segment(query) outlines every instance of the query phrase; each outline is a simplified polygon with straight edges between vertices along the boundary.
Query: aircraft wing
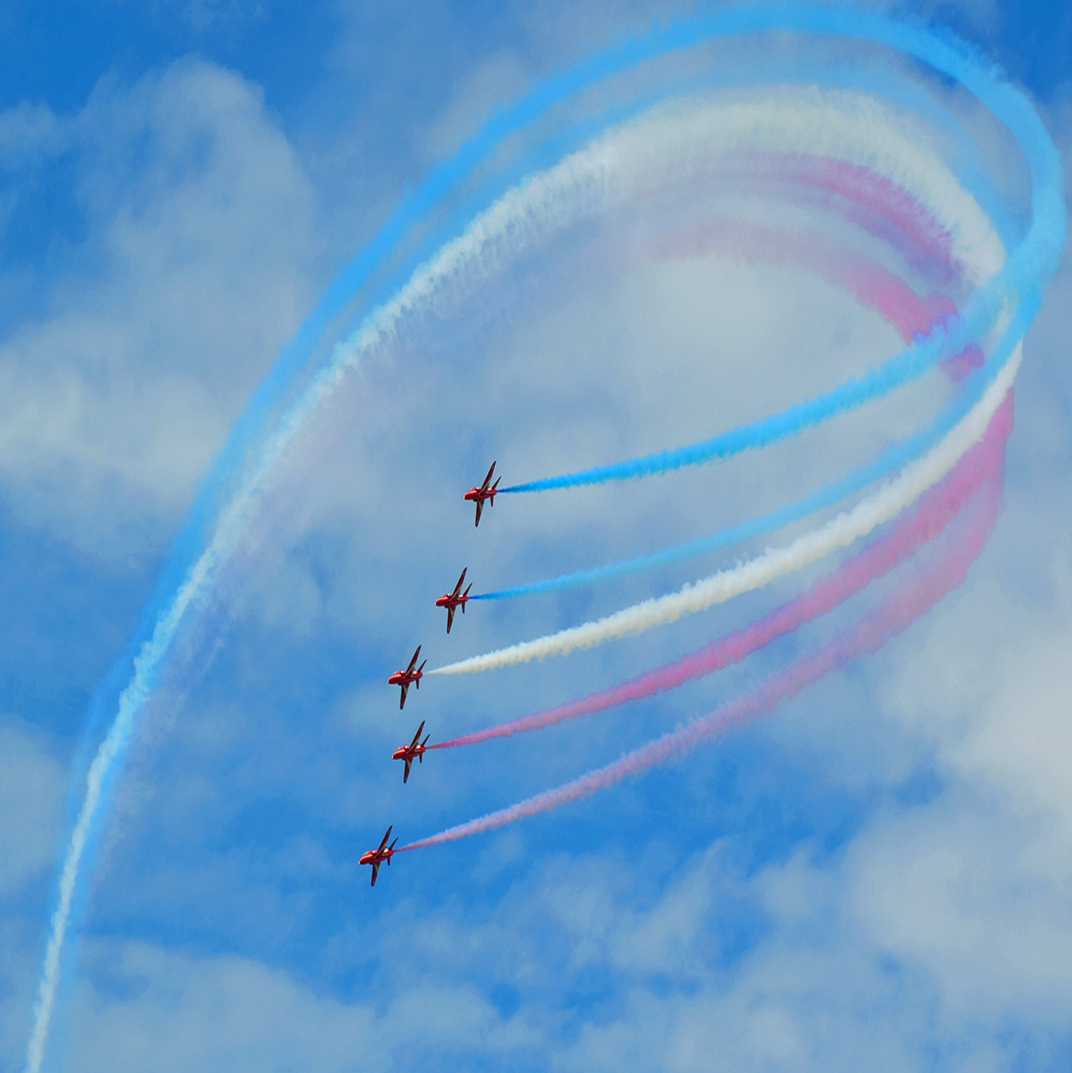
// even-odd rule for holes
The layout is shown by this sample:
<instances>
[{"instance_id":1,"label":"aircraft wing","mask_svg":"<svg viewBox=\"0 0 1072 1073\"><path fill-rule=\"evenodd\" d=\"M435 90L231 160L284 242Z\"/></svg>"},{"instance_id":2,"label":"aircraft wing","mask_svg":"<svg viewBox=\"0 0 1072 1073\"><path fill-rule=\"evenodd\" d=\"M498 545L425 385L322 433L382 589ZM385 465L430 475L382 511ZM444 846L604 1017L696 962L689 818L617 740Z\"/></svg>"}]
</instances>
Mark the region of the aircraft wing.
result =
<instances>
[{"instance_id":1,"label":"aircraft wing","mask_svg":"<svg viewBox=\"0 0 1072 1073\"><path fill-rule=\"evenodd\" d=\"M459 594L464 581L467 570L467 568L464 568L453 591L452 597L457 597Z\"/></svg>"},{"instance_id":2,"label":"aircraft wing","mask_svg":"<svg viewBox=\"0 0 1072 1073\"><path fill-rule=\"evenodd\" d=\"M453 606L448 606L447 609L448 613L447 628L447 633L449 634L452 625L455 609Z\"/></svg>"},{"instance_id":3,"label":"aircraft wing","mask_svg":"<svg viewBox=\"0 0 1072 1073\"><path fill-rule=\"evenodd\" d=\"M495 468L496 463L494 460L481 486L481 490L482 492L487 490L493 473Z\"/></svg>"},{"instance_id":4,"label":"aircraft wing","mask_svg":"<svg viewBox=\"0 0 1072 1073\"><path fill-rule=\"evenodd\" d=\"M476 504L476 511L475 526L479 526L479 521L482 513L483 505L483 499L477 499Z\"/></svg>"},{"instance_id":5,"label":"aircraft wing","mask_svg":"<svg viewBox=\"0 0 1072 1073\"><path fill-rule=\"evenodd\" d=\"M371 886L374 886L377 878L378 872L381 863L377 861L372 863L372 869Z\"/></svg>"}]
</instances>

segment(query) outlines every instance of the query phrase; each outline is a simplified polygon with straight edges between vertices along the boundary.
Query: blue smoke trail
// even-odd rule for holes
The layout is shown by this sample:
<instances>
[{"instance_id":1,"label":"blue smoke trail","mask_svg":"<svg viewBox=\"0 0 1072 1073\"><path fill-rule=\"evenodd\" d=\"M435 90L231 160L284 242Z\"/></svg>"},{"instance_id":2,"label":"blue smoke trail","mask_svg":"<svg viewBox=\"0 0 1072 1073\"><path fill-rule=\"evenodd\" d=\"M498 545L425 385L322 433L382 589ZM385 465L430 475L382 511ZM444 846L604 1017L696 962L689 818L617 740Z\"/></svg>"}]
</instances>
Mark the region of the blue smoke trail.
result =
<instances>
[{"instance_id":1,"label":"blue smoke trail","mask_svg":"<svg viewBox=\"0 0 1072 1073\"><path fill-rule=\"evenodd\" d=\"M478 135L466 142L452 160L434 171L411 198L403 202L371 242L330 287L256 391L208 471L123 660L131 676L119 699L119 712L94 761L102 770L99 795L84 801L83 841L71 841L64 861L27 1056L27 1073L39 1073L55 998L62 950L82 866L92 861L95 837L109 804L134 729L157 684L179 622L198 605L189 594L200 582L191 576L219 515L250 473L259 447L265 444L291 392L331 328L358 292L386 265L396 248L448 193L456 189L514 133L577 92L666 53L695 46L718 37L777 29L871 40L910 55L963 84L1010 128L1026 157L1032 178L1033 223L998 286L989 287L989 304L980 315L994 317L1007 287L1020 292L1019 310L1026 309L1051 274L1064 239L1064 211L1059 160L1047 134L1026 99L1002 80L996 69L951 36L939 39L922 26L895 23L877 13L784 3L741 7L668 24L643 38L629 40L547 80L510 108L492 117ZM117 665L93 705L94 723L101 719L120 676ZM929 354L936 360L940 340L930 339L916 348L904 368Z\"/></svg>"},{"instance_id":2,"label":"blue smoke trail","mask_svg":"<svg viewBox=\"0 0 1072 1073\"><path fill-rule=\"evenodd\" d=\"M1019 309L1000 343L980 367L972 370L954 400L943 409L931 425L886 450L868 465L858 468L841 480L826 485L816 492L788 506L706 536L648 554L525 584L470 596L476 600L499 600L568 589L668 565L776 530L838 502L902 468L940 442L977 402L994 376L1005 363L1033 318L1038 305Z\"/></svg>"},{"instance_id":3,"label":"blue smoke trail","mask_svg":"<svg viewBox=\"0 0 1072 1073\"><path fill-rule=\"evenodd\" d=\"M727 458L747 450L761 448L796 435L829 419L882 397L933 369L939 361L960 349L967 340L976 338L989 327L997 313L996 292L988 289L983 302L957 326L959 330L938 327L859 379L852 377L825 394L796 404L782 412L693 444L555 477L529 482L500 489L500 493L532 492L596 484L662 474L684 467Z\"/></svg>"},{"instance_id":4,"label":"blue smoke trail","mask_svg":"<svg viewBox=\"0 0 1072 1073\"><path fill-rule=\"evenodd\" d=\"M881 15L852 12L834 7L821 9L779 5L761 10L750 7L697 20L697 26L728 20L738 33L774 27L775 11L782 27L869 39L898 48L956 79L974 93L1011 130L1030 166L1033 217L1030 228L1002 271L970 304L963 317L972 330L957 334L964 342L985 332L997 314L1003 295L1015 295L1024 286L1041 288L1053 272L1064 243L1065 219L1060 162L1051 140L1027 100L1003 80L998 67L947 32L942 39L910 25L891 23ZM755 423L691 445L589 469L502 488L501 493L533 492L638 478L727 457L748 449L765 446L796 434L835 415L874 400L921 375L945 354L941 349L914 344L856 382L853 378L826 394Z\"/></svg>"}]
</instances>

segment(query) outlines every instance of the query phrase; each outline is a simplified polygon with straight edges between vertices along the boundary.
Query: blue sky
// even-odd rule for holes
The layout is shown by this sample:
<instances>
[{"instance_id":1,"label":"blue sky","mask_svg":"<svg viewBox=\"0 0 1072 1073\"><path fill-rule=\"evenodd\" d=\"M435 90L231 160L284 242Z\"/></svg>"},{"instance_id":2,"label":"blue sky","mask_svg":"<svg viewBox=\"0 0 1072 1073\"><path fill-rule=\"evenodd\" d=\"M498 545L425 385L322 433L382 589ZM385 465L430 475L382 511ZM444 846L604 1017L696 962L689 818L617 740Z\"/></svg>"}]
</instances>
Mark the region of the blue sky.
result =
<instances>
[{"instance_id":1,"label":"blue sky","mask_svg":"<svg viewBox=\"0 0 1072 1073\"><path fill-rule=\"evenodd\" d=\"M819 624L717 677L582 723L430 757L404 787L389 754L426 718L435 738L570 698L692 649L795 592L792 581L619 645L468 680L428 680L401 713L384 679L422 641L433 664L560 627L701 576L693 563L603 589L471 610L447 638L433 600L465 565L483 590L710 531L788 500L808 480L907 427L926 392L809 442L742 463L564 500L500 500L475 532L458 495L497 457L508 482L697 438L789 403L896 349L896 337L842 296L794 276L780 318L757 328L762 269L616 271L652 234L626 225L565 236L410 333L334 401L295 450L241 556L172 659L132 746L79 903L77 959L70 962L44 1068L78 1070L710 1069L1051 1070L1072 1056L1072 822L1066 774L1072 598L1072 384L1067 365L1070 275L1063 262L1027 341L1001 523L966 583L896 642L716 745L598 796L487 836L398 858L371 892L356 859L392 821L407 841L565 780L744 690L830 631ZM87 709L138 624L193 495L243 404L328 283L410 191L495 107L567 64L677 8L643 3L422 6L105 0L98 5L7 3L0 19L0 670L0 1070L21 1070ZM1002 63L1032 96L1070 171L1072 11L1061 5L975 1L927 8ZM976 123L983 154L1015 192L999 137ZM655 205L652 229L679 209Z\"/></svg>"}]
</instances>

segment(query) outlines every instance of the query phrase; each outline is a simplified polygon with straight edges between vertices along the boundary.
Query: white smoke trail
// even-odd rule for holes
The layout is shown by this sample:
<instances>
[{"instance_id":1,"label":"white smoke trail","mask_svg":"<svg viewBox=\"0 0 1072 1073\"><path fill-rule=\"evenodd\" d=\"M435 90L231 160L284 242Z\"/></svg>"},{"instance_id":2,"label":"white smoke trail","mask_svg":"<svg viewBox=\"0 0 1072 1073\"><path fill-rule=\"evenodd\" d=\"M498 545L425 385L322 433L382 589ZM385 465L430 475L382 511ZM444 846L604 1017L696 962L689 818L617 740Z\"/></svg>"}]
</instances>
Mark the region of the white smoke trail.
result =
<instances>
[{"instance_id":1,"label":"white smoke trail","mask_svg":"<svg viewBox=\"0 0 1072 1073\"><path fill-rule=\"evenodd\" d=\"M197 562L177 594L167 614L159 620L152 636L136 659L134 678L120 697L116 718L89 769L84 800L71 835L60 878L57 905L53 913L31 1036L29 1041L26 1068L34 1073L40 1069L58 980L61 955L82 858L100 807L107 780L133 729L135 718L147 699L154 671L169 648L191 603L206 584L219 559L209 550Z\"/></svg>"},{"instance_id":2,"label":"white smoke trail","mask_svg":"<svg viewBox=\"0 0 1072 1073\"><path fill-rule=\"evenodd\" d=\"M990 383L980 400L933 450L904 469L901 474L884 488L815 530L802 535L785 548L771 550L731 569L725 570L664 597L650 599L599 620L441 667L428 673L435 674L471 673L566 653L655 627L726 601L804 567L870 533L913 503L921 493L942 479L970 447L981 439L992 417L1013 382L1022 356L1022 344L1017 346L1012 356Z\"/></svg>"},{"instance_id":3,"label":"white smoke trail","mask_svg":"<svg viewBox=\"0 0 1072 1073\"><path fill-rule=\"evenodd\" d=\"M220 568L232 557L289 447L346 374L391 335L405 316L432 308L454 287L468 289L534 244L580 220L611 209L663 183L701 176L718 155L749 150L816 153L867 167L890 178L924 205L954 238L954 255L983 282L995 273L1004 259L1001 244L983 210L900 113L862 93L798 89L767 92L761 100L678 105L617 128L548 170L521 183L473 220L464 233L419 268L395 297L370 314L355 334L338 346L261 448L237 493L220 516L211 541L187 575L134 662L134 676L120 697L117 714L89 769L83 801L64 858L27 1053L26 1073L39 1073L56 996L62 953L80 870L107 796L107 788L183 623L193 609L209 600Z\"/></svg>"},{"instance_id":4,"label":"white smoke trail","mask_svg":"<svg viewBox=\"0 0 1072 1073\"><path fill-rule=\"evenodd\" d=\"M474 219L459 238L445 244L389 301L372 313L351 337L337 345L324 375L328 392L341 375L392 334L405 315L431 306L451 284L469 290L512 258L578 221L611 210L668 182L683 183L703 176L720 157L756 152L809 153L864 167L890 180L921 203L952 237L952 255L972 284L989 281L1005 261L1005 248L985 213L936 153L927 148L924 126L869 95L846 91L796 87L765 91L762 100L742 102L677 102L614 130L544 172L527 179Z\"/></svg>"}]
</instances>

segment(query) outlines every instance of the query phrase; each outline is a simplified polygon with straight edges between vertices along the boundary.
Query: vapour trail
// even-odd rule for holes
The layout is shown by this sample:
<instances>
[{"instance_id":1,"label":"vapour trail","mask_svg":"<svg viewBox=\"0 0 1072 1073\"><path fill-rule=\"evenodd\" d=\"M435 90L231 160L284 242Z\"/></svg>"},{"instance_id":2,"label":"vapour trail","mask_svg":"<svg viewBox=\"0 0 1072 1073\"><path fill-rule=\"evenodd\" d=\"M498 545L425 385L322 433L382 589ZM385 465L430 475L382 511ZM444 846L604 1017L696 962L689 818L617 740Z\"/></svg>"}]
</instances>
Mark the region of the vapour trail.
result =
<instances>
[{"instance_id":1,"label":"vapour trail","mask_svg":"<svg viewBox=\"0 0 1072 1073\"><path fill-rule=\"evenodd\" d=\"M426 847L492 830L580 799L669 760L682 758L701 744L721 736L733 726L769 712L807 686L858 657L875 652L962 582L968 569L982 549L992 529L1001 501L1001 480L998 476L984 486L979 510L964 538L942 556L940 563L901 587L877 612L867 616L814 653L796 661L755 690L684 727L628 753L619 760L521 802L401 847L401 851Z\"/></svg>"},{"instance_id":2,"label":"vapour trail","mask_svg":"<svg viewBox=\"0 0 1072 1073\"><path fill-rule=\"evenodd\" d=\"M966 416L926 456L906 466L903 472L886 486L817 529L804 534L784 548L772 550L730 569L724 570L669 595L647 600L599 620L437 668L431 674L471 673L562 654L672 622L686 614L695 613L762 586L775 579L806 566L866 535L901 512L929 487L945 477L964 453L980 439L1012 384L1023 353L1019 343L1013 355L992 380L983 395ZM978 378L984 369L973 372L971 379Z\"/></svg>"},{"instance_id":3,"label":"vapour trail","mask_svg":"<svg viewBox=\"0 0 1072 1073\"><path fill-rule=\"evenodd\" d=\"M1015 296L1035 307L1041 299L1041 290L1030 295L1051 275L1064 241L1065 221L1060 162L1049 139L1027 101L1006 83L992 81L997 69L966 54L944 56L946 45L935 38L908 43L915 33L888 35L888 28L866 32L861 28L874 17L866 14L851 34L861 34L896 46L960 81L1009 127L1025 155L1031 173L1033 218L1027 234L994 280L975 295L965 311L965 324L958 334L956 351L983 334L1000 314L1000 310ZM639 477L721 457L793 434L797 422L807 422L809 402L754 426L743 427L701 443L604 466L500 489L503 493L539 491ZM845 9L835 9L833 23L856 21Z\"/></svg>"},{"instance_id":4,"label":"vapour trail","mask_svg":"<svg viewBox=\"0 0 1072 1073\"><path fill-rule=\"evenodd\" d=\"M707 536L634 557L471 596L472 600L501 600L570 589L664 566L771 532L832 505L890 475L934 445L949 428L948 415L942 415L932 427L884 451L877 459L797 502ZM956 315L952 302L938 294L922 300L902 280L874 264L862 262L839 263L828 251L818 250L814 241L801 241L798 249L753 226L735 232L737 250L745 261L790 259L850 291L862 305L875 309L892 324L906 342L929 331L934 324ZM883 186L882 193L893 201L893 208L883 215L901 222L908 215L911 233L922 246L921 235L929 236L927 248L944 255L948 243L921 205ZM959 380L983 361L982 351L974 344L942 364ZM824 162L815 162L811 170L825 173ZM854 176L862 184L868 174ZM870 207L879 208L872 197Z\"/></svg>"},{"instance_id":5,"label":"vapour trail","mask_svg":"<svg viewBox=\"0 0 1072 1073\"><path fill-rule=\"evenodd\" d=\"M956 39L940 40L924 28L895 23L882 15L823 6L757 4L675 22L600 54L549 80L492 120L392 218L359 260L344 274L255 395L209 475L190 526L164 576L179 578L171 595L157 594L152 604L155 626L133 662L131 679L119 698L116 715L88 770L83 805L74 824L62 867L27 1051L26 1073L39 1073L56 996L61 956L80 868L103 815L109 789L147 700L151 699L181 623L209 599L221 564L234 554L289 446L348 370L381 342L400 318L466 272L491 271L508 250L515 252L536 239L538 217L559 227L569 222L563 199L570 192L589 214L608 208L614 162L606 140L595 143L590 174L571 173L556 192L552 180L566 177L561 168L525 182L475 219L463 235L417 271L394 298L369 314L356 336L341 344L281 420L269 428L273 405L294 385L328 315L352 281L361 286L385 261L397 241L510 135L560 101L646 60L723 36L773 29L840 34L897 48L961 83L1010 128L1026 158L1032 181L1033 223L1000 277L985 284L977 325L969 318L961 330L983 332L1013 294L1020 300L1017 309L1035 308L1055 264L1064 238L1064 208L1059 159L1045 131L1027 100ZM939 209L962 192L946 169L938 168L946 190L922 200ZM804 125L785 121L789 145ZM876 170L899 177L901 160ZM903 139L906 160L918 159L915 146ZM200 555L192 547L212 532ZM952 340L951 353L972 340ZM872 136L889 134L871 123Z\"/></svg>"},{"instance_id":6,"label":"vapour trail","mask_svg":"<svg viewBox=\"0 0 1072 1073\"><path fill-rule=\"evenodd\" d=\"M898 387L924 373L940 358L984 335L997 319L1002 302L999 288L986 288L970 302L965 325L957 324L948 314L932 333L933 319L905 338L907 343L919 334L925 337L858 379L853 378L822 395L755 422L728 431L704 441L582 471L501 488L503 494L543 491L658 475L687 466L726 459L744 451L763 447L796 435L832 417L889 394L891 378ZM780 158L774 176L814 186L877 213L913 242L922 256L964 273L976 282L994 275L996 235L961 262L955 255L955 246L949 230L912 193L866 167L840 160L799 154ZM480 595L474 598L503 598L582 583L553 580L533 590L527 586ZM871 296L862 288L858 295L864 300ZM997 256L997 265L1005 258L1003 249ZM690 549L677 558L698 553Z\"/></svg>"},{"instance_id":7,"label":"vapour trail","mask_svg":"<svg viewBox=\"0 0 1072 1073\"><path fill-rule=\"evenodd\" d=\"M733 631L680 660L578 700L431 745L431 749L452 748L537 729L603 710L672 688L740 661L772 641L827 613L914 554L923 545L938 538L984 482L1001 474L1005 445L1012 428L1012 393L997 410L982 440L967 451L944 480L924 494L907 517L899 521L892 530L797 597L747 627Z\"/></svg>"},{"instance_id":8,"label":"vapour trail","mask_svg":"<svg viewBox=\"0 0 1072 1073\"><path fill-rule=\"evenodd\" d=\"M131 679L119 696L116 715L87 770L82 803L73 824L61 870L27 1052L27 1073L39 1072L59 979L60 962L79 875L107 799L110 782L159 679L179 629L191 611L210 598L220 569L239 547L283 456L347 373L392 334L403 317L429 305L461 278L493 270L509 251L524 251L546 235L634 196L637 186L656 185L667 177L649 162L672 168L674 153L661 153L676 136L680 149L697 147L697 130L673 131L662 121L634 124L602 138L542 174L527 179L474 219L464 232L416 270L394 297L369 314L356 334L333 350L330 358L255 451L250 449L251 426L239 422L241 449L230 443L224 454L230 474L213 474L206 495L215 499L232 480L240 482L217 517L206 547L187 569L169 601L163 601L151 633L134 658ZM882 109L857 109L847 116L823 104L794 105L788 117L768 104L737 105L719 112L722 122L713 128L733 146L758 125L770 139L793 145L805 129L822 130L827 141L854 160L877 134L885 141L867 155L896 174L907 174L903 184L932 206L938 219L949 217L965 248L964 257L983 263L1000 258L1000 244L974 200L960 189L939 159L916 148L907 138L873 127ZM942 356L940 341L931 339L926 355L909 348L902 373L922 372ZM253 404L263 410L285 390L277 383L264 397L259 389ZM643 182L630 186L621 176L631 169L642 174ZM886 383L891 390L899 381L887 362ZM268 419L264 411L253 424L260 429ZM198 534L209 525L198 523Z\"/></svg>"}]
</instances>

